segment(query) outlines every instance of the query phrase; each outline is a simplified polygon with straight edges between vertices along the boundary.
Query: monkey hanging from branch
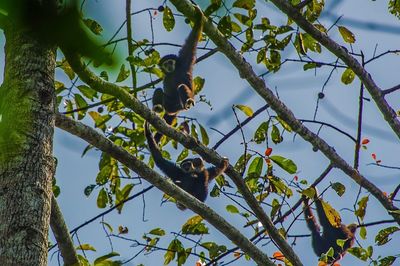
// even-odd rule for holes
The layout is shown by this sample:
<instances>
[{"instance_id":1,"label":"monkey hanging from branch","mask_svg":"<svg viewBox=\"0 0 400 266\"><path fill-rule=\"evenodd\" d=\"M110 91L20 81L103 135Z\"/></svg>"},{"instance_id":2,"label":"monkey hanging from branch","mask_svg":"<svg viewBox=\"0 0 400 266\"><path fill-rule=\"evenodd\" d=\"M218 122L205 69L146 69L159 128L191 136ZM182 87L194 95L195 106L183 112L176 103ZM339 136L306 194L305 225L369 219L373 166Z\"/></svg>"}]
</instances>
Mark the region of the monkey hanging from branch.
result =
<instances>
[{"instance_id":1,"label":"monkey hanging from branch","mask_svg":"<svg viewBox=\"0 0 400 266\"><path fill-rule=\"evenodd\" d=\"M203 25L203 14L201 10L198 6L195 6L196 13L193 27L185 42L177 55L171 54L165 56L159 61L159 66L164 74L163 89L159 88L155 90L152 98L153 108L154 111L159 112L165 111L164 120L171 126L178 112L190 109L195 103L194 97L193 74L192 76L193 66L196 60L196 51L198 42L201 36ZM155 137L156 142L158 143L163 134L157 133Z\"/></svg>"},{"instance_id":2,"label":"monkey hanging from branch","mask_svg":"<svg viewBox=\"0 0 400 266\"><path fill-rule=\"evenodd\" d=\"M340 260L343 257L347 250L353 246L355 239L355 233L357 228L357 224L350 224L347 226L341 223L341 220L335 221L337 224L333 224L329 220L323 205L326 204L319 197L318 199L316 188L315 188L314 200L319 220L323 230L321 234L319 225L309 205L309 199L304 194L302 197L304 205L303 209L307 225L311 232L313 250L317 256L321 257L322 254L326 254L331 247L333 250L333 256L328 256L326 262L330 264ZM345 240L343 246L338 246L337 240ZM333 216L340 218L337 214Z\"/></svg>"},{"instance_id":3,"label":"monkey hanging from branch","mask_svg":"<svg viewBox=\"0 0 400 266\"><path fill-rule=\"evenodd\" d=\"M145 134L148 144L149 150L157 167L161 170L178 186L199 200L204 202L208 194L208 187L210 182L216 177L224 173L229 163L227 158L224 158L223 163L218 167L213 166L208 168L205 167L202 158L192 158L183 160L179 165L162 157L162 154L150 130L147 122L145 122ZM177 201L177 207L183 211L187 208Z\"/></svg>"}]
</instances>

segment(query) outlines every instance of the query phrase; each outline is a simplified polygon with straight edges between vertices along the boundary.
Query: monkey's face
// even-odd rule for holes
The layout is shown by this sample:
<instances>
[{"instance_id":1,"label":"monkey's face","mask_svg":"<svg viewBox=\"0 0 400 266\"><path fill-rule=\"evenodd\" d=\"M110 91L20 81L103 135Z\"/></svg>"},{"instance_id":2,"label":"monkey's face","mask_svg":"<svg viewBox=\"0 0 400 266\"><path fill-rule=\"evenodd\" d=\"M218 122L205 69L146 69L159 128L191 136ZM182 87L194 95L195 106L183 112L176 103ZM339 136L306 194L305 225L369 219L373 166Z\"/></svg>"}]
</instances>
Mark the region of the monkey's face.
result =
<instances>
[{"instance_id":1,"label":"monkey's face","mask_svg":"<svg viewBox=\"0 0 400 266\"><path fill-rule=\"evenodd\" d=\"M194 99L190 98L189 97L186 101L185 105L185 109L188 110L195 105L195 103Z\"/></svg>"},{"instance_id":2,"label":"monkey's face","mask_svg":"<svg viewBox=\"0 0 400 266\"><path fill-rule=\"evenodd\" d=\"M159 65L161 69L165 74L169 74L174 72L176 67L176 56L167 56L162 59L161 60Z\"/></svg>"},{"instance_id":3,"label":"monkey's face","mask_svg":"<svg viewBox=\"0 0 400 266\"><path fill-rule=\"evenodd\" d=\"M351 223L353 224L349 224L347 227L351 233L355 234L356 231L358 226L357 225L356 223Z\"/></svg>"},{"instance_id":4,"label":"monkey's face","mask_svg":"<svg viewBox=\"0 0 400 266\"><path fill-rule=\"evenodd\" d=\"M199 173L203 171L204 169L204 164L202 159L200 158L195 158L191 159L187 159L181 162L180 167L185 171L189 173Z\"/></svg>"}]
</instances>

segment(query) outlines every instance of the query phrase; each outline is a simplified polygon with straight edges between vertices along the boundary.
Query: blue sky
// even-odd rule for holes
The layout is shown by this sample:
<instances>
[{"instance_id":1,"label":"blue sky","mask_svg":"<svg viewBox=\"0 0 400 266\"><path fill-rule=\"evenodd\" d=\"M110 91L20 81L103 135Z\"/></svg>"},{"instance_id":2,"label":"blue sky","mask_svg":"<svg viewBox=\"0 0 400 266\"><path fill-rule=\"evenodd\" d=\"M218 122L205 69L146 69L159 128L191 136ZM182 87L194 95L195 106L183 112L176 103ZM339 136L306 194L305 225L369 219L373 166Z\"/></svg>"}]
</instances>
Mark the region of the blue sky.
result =
<instances>
[{"instance_id":1,"label":"blue sky","mask_svg":"<svg viewBox=\"0 0 400 266\"><path fill-rule=\"evenodd\" d=\"M201 102L183 115L195 117L208 128L211 146L222 137L210 128L216 128L223 132L228 132L237 124L231 109L232 104L243 104L251 106L255 110L266 104L239 75L236 70L222 54L217 54L195 66L195 74L207 79L203 92L212 103L213 110ZM58 200L70 230L102 211L96 207L97 190L87 199L82 192L87 185L94 183L98 170L98 161L100 153L93 150L81 158L86 142L56 128L54 143L54 154L58 158L57 181L62 190ZM355 52L363 51L367 58L371 57L376 48L377 53L398 48L400 27L399 20L387 12L387 2L354 0L350 1L327 1L327 9L331 13L322 17L321 22L328 27L339 16L344 16L338 25L347 26L357 36L353 48ZM372 166L371 152L375 152L383 164L398 166L399 141L384 120L373 102L365 102L363 136L371 139L367 149L361 152L360 172L384 191L391 192L399 182L399 171ZM189 210L181 213L172 203L160 206L162 193L156 189L152 189L143 198L139 197L125 205L121 215L114 212L104 217L104 221L111 224L116 231L119 224L129 227L128 237L141 240L143 233L162 226L167 232L177 232L185 221L194 214ZM321 67L316 74L311 70L304 72L301 63L286 63L278 73L266 75L265 81L293 111L297 118L312 119L318 95L331 69ZM330 123L355 136L356 132L359 84L356 79L349 87L339 82L343 69L333 72L332 78L324 90L325 97L320 103L316 119ZM319 152L311 152L312 147L298 136L285 134L283 143L273 147L275 153L293 159L299 168L298 176L312 182L328 165L327 159ZM102 22L105 29L105 39L111 36L124 19L124 0L112 1L99 0L88 3L87 16ZM344 209L352 209L358 186L340 171L336 170L330 174L328 181L345 183L347 189L345 195L340 198L330 189L323 198L340 211L345 224L354 222L354 215ZM396 75L400 66L399 58L391 54L378 60L366 67L380 88L389 88L400 83ZM90 260L111 251L111 247L98 220L78 232L80 243L91 243L97 250L96 254L90 251L86 253ZM182 44L190 28L178 18L175 29L167 33L162 26L162 17L160 13L153 21L155 41ZM334 130L324 127L319 134L348 162L353 161L353 142ZM230 214L224 209L229 200L223 197L217 198L208 198L206 202L247 235L252 236L249 228L241 229L245 221L237 215ZM241 136L239 132L217 149L220 154L228 157L234 164L243 150ZM148 13L144 13L133 17L133 38L151 38ZM310 249L310 238L298 238L294 247L305 265L316 265L316 258ZM380 205L371 195L365 222L389 219ZM280 15L271 4L258 1L258 15L267 14L273 23L285 23L286 18ZM140 250L131 246L129 242L113 239L113 247L125 260ZM141 255L130 264L161 265L164 253L160 251L146 256ZM400 241L398 233L389 245L374 248L375 254L386 255L399 253L399 248L392 244ZM262 113L243 130L248 140L260 123L268 118L267 113ZM133 0L132 11L159 6L163 1ZM215 240L232 248L231 242L211 227L211 234L204 237L202 241ZM358 239L363 246L373 245L374 236L381 226L368 227L368 240ZM289 232L299 234L308 233L304 221L298 220ZM387 99L395 110L399 109L400 93L392 93ZM315 60L330 61L335 58L325 50L322 54L311 54ZM379 31L359 26L366 22L388 25ZM362 265L358 260L347 254L341 265ZM156 47L162 55L178 51L176 47ZM333 28L329 35L344 45L337 30ZM258 75L266 71L265 66L253 64L253 68ZM291 48L282 54L283 58L297 58ZM134 187L133 194L150 185L143 180L143 184ZM270 244L262 248L270 255L277 249ZM57 78L68 84L68 79L58 70ZM148 76L140 76L139 86L149 82ZM287 227L292 222L293 217L289 217L283 226ZM319 125L307 124L315 133ZM57 258L50 259L49 265L57 265ZM263 152L263 146L253 146L258 152ZM85 124L93 126L91 119L84 119ZM247 60L252 62L253 56L244 54ZM326 181L320 186L321 190L330 184ZM4 37L0 36L0 43L4 46ZM124 53L125 45L117 48ZM0 59L5 57L0 50ZM172 236L163 237L170 241ZM166 246L168 241L159 244ZM179 154L179 149L172 158ZM205 52L199 51L198 56Z\"/></svg>"}]
</instances>

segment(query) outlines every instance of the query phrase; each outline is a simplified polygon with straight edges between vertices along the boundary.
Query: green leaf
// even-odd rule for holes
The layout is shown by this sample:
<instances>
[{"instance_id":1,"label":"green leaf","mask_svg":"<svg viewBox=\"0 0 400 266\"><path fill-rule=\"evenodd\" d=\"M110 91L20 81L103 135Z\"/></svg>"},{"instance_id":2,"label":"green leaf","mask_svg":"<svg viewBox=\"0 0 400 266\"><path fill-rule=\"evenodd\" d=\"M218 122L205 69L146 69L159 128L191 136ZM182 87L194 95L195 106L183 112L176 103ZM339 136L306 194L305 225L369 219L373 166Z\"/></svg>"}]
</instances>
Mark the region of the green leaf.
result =
<instances>
[{"instance_id":1,"label":"green leaf","mask_svg":"<svg viewBox=\"0 0 400 266\"><path fill-rule=\"evenodd\" d=\"M179 155L177 159L177 162L179 162L183 160L188 157L189 153L188 149L184 148L186 149L183 149L181 153Z\"/></svg>"},{"instance_id":2,"label":"green leaf","mask_svg":"<svg viewBox=\"0 0 400 266\"><path fill-rule=\"evenodd\" d=\"M191 136L197 140L199 139L198 134L196 128L196 126L193 122L191 125Z\"/></svg>"},{"instance_id":3,"label":"green leaf","mask_svg":"<svg viewBox=\"0 0 400 266\"><path fill-rule=\"evenodd\" d=\"M367 232L366 227L361 227L359 233L360 237L365 240L367 236Z\"/></svg>"},{"instance_id":4,"label":"green leaf","mask_svg":"<svg viewBox=\"0 0 400 266\"><path fill-rule=\"evenodd\" d=\"M232 205L227 205L226 208L227 211L234 214L239 213L239 211L236 206Z\"/></svg>"},{"instance_id":5,"label":"green leaf","mask_svg":"<svg viewBox=\"0 0 400 266\"><path fill-rule=\"evenodd\" d=\"M348 251L349 253L363 261L365 261L369 258L367 250L359 247L351 247L353 248L349 248Z\"/></svg>"},{"instance_id":6,"label":"green leaf","mask_svg":"<svg viewBox=\"0 0 400 266\"><path fill-rule=\"evenodd\" d=\"M291 160L278 155L274 155L269 157L270 159L284 170L290 174L293 174L297 172L297 167L295 163Z\"/></svg>"},{"instance_id":7,"label":"green leaf","mask_svg":"<svg viewBox=\"0 0 400 266\"><path fill-rule=\"evenodd\" d=\"M270 216L272 220L280 209L281 207L281 205L278 200L274 198L272 201L272 207L270 215Z\"/></svg>"},{"instance_id":8,"label":"green leaf","mask_svg":"<svg viewBox=\"0 0 400 266\"><path fill-rule=\"evenodd\" d=\"M400 228L396 226L391 226L393 227L390 227L383 229L379 231L378 235L376 235L375 239L375 243L379 246L383 245L389 242L392 239L389 239L390 235L391 235L396 232L400 230Z\"/></svg>"},{"instance_id":9,"label":"green leaf","mask_svg":"<svg viewBox=\"0 0 400 266\"><path fill-rule=\"evenodd\" d=\"M75 94L74 96L76 105L78 109L82 108L86 108L88 105L85 99L79 94ZM79 120L83 119L87 110L82 110L78 112L78 120Z\"/></svg>"},{"instance_id":10,"label":"green leaf","mask_svg":"<svg viewBox=\"0 0 400 266\"><path fill-rule=\"evenodd\" d=\"M206 147L209 143L209 137L206 130L205 129L201 124L199 124L201 137L202 138L202 142Z\"/></svg>"},{"instance_id":11,"label":"green leaf","mask_svg":"<svg viewBox=\"0 0 400 266\"><path fill-rule=\"evenodd\" d=\"M165 234L165 230L164 230L160 228L156 228L152 229L149 233L150 234L160 236L164 236Z\"/></svg>"},{"instance_id":12,"label":"green leaf","mask_svg":"<svg viewBox=\"0 0 400 266\"><path fill-rule=\"evenodd\" d=\"M81 85L77 86L78 90L86 97L91 100L93 100L96 96L97 98L97 91L96 91L90 87L86 85Z\"/></svg>"},{"instance_id":13,"label":"green leaf","mask_svg":"<svg viewBox=\"0 0 400 266\"><path fill-rule=\"evenodd\" d=\"M103 116L99 114L100 113L93 111L91 111L87 113L91 116L95 123L95 126L103 130L105 130L106 129L105 124L108 121L112 118L112 116L108 114L104 115Z\"/></svg>"},{"instance_id":14,"label":"green leaf","mask_svg":"<svg viewBox=\"0 0 400 266\"><path fill-rule=\"evenodd\" d=\"M105 80L108 81L109 79L108 73L106 71L102 71L100 74L100 77Z\"/></svg>"},{"instance_id":15,"label":"green leaf","mask_svg":"<svg viewBox=\"0 0 400 266\"><path fill-rule=\"evenodd\" d=\"M397 258L393 256L388 256L386 257L385 257L379 260L379 266L390 266L394 265L394 263Z\"/></svg>"},{"instance_id":16,"label":"green leaf","mask_svg":"<svg viewBox=\"0 0 400 266\"><path fill-rule=\"evenodd\" d=\"M241 8L248 10L249 10L255 7L255 0L236 0L233 4L232 6L234 7Z\"/></svg>"},{"instance_id":17,"label":"green leaf","mask_svg":"<svg viewBox=\"0 0 400 266\"><path fill-rule=\"evenodd\" d=\"M244 154L243 153L235 164L234 169L237 171L242 172L243 170L244 169L251 158L253 156L250 154L246 154L246 159Z\"/></svg>"},{"instance_id":18,"label":"green leaf","mask_svg":"<svg viewBox=\"0 0 400 266\"><path fill-rule=\"evenodd\" d=\"M394 15L398 18L400 18L400 2L397 0L390 0L388 4L388 8L390 13Z\"/></svg>"},{"instance_id":19,"label":"green leaf","mask_svg":"<svg viewBox=\"0 0 400 266\"><path fill-rule=\"evenodd\" d=\"M261 142L265 141L268 130L269 122L262 122L256 130L253 137L253 140L258 144L263 143Z\"/></svg>"},{"instance_id":20,"label":"green leaf","mask_svg":"<svg viewBox=\"0 0 400 266\"><path fill-rule=\"evenodd\" d=\"M235 13L234 16L238 21L244 25L249 26L251 25L252 21L250 18L250 17L247 16L239 13Z\"/></svg>"},{"instance_id":21,"label":"green leaf","mask_svg":"<svg viewBox=\"0 0 400 266\"><path fill-rule=\"evenodd\" d=\"M235 107L241 111L247 116L249 117L253 116L253 111L250 107L245 105L240 105L241 104L237 105L234 105L234 107Z\"/></svg>"},{"instance_id":22,"label":"green leaf","mask_svg":"<svg viewBox=\"0 0 400 266\"><path fill-rule=\"evenodd\" d=\"M116 82L121 82L128 78L130 73L130 71L125 69L125 64L122 64L120 68L120 70L118 76L116 80Z\"/></svg>"},{"instance_id":23,"label":"green leaf","mask_svg":"<svg viewBox=\"0 0 400 266\"><path fill-rule=\"evenodd\" d=\"M96 251L96 249L92 246L89 244L82 244L77 247L75 248L78 250L84 250L89 251L87 250Z\"/></svg>"},{"instance_id":24,"label":"green leaf","mask_svg":"<svg viewBox=\"0 0 400 266\"><path fill-rule=\"evenodd\" d=\"M221 5L221 1L220 3L213 3L206 8L204 12L204 14L207 18L208 17L213 13L219 9Z\"/></svg>"},{"instance_id":25,"label":"green leaf","mask_svg":"<svg viewBox=\"0 0 400 266\"><path fill-rule=\"evenodd\" d=\"M69 64L66 60L67 59L64 59L60 62L58 62L60 67L69 78L71 80L73 80L75 76L75 72L74 72Z\"/></svg>"},{"instance_id":26,"label":"green leaf","mask_svg":"<svg viewBox=\"0 0 400 266\"><path fill-rule=\"evenodd\" d=\"M196 95L201 91L204 86L205 82L205 79L200 77L201 76L197 76L193 79L194 87L194 94Z\"/></svg>"},{"instance_id":27,"label":"green leaf","mask_svg":"<svg viewBox=\"0 0 400 266\"><path fill-rule=\"evenodd\" d=\"M276 119L282 126L286 131L291 132L292 132L292 130L289 124L288 124L278 116L277 118L276 116Z\"/></svg>"},{"instance_id":28,"label":"green leaf","mask_svg":"<svg viewBox=\"0 0 400 266\"><path fill-rule=\"evenodd\" d=\"M86 197L89 197L93 190L96 186L97 185L93 184L88 186L84 189L84 193Z\"/></svg>"},{"instance_id":29,"label":"green leaf","mask_svg":"<svg viewBox=\"0 0 400 266\"><path fill-rule=\"evenodd\" d=\"M301 193L306 196L310 199L314 199L314 198L316 194L316 192L315 188L311 187L308 188L303 190Z\"/></svg>"},{"instance_id":30,"label":"green leaf","mask_svg":"<svg viewBox=\"0 0 400 266\"><path fill-rule=\"evenodd\" d=\"M263 170L264 161L262 157L258 157L254 158L249 167L248 172L248 176L252 177L257 178L261 176L262 168Z\"/></svg>"},{"instance_id":31,"label":"green leaf","mask_svg":"<svg viewBox=\"0 0 400 266\"><path fill-rule=\"evenodd\" d=\"M182 233L184 234L199 235L208 234L209 232L209 230L203 221L203 219L201 216L197 215L195 215L187 220L185 224L182 227Z\"/></svg>"},{"instance_id":32,"label":"green leaf","mask_svg":"<svg viewBox=\"0 0 400 266\"><path fill-rule=\"evenodd\" d=\"M259 64L265 61L266 59L266 50L267 49L263 48L261 49L260 49L257 55L257 61L256 59L257 64Z\"/></svg>"},{"instance_id":33,"label":"green leaf","mask_svg":"<svg viewBox=\"0 0 400 266\"><path fill-rule=\"evenodd\" d=\"M271 137L272 141L276 144L281 143L283 139L282 138L279 130L277 126L273 125L271 133Z\"/></svg>"},{"instance_id":34,"label":"green leaf","mask_svg":"<svg viewBox=\"0 0 400 266\"><path fill-rule=\"evenodd\" d=\"M320 66L320 65L314 62L310 62L312 63L307 63L303 66L303 70L305 71L311 69L319 68Z\"/></svg>"},{"instance_id":35,"label":"green leaf","mask_svg":"<svg viewBox=\"0 0 400 266\"><path fill-rule=\"evenodd\" d=\"M226 37L230 37L232 32L232 25L230 16L225 16L220 19L220 20L217 27L220 32Z\"/></svg>"},{"instance_id":36,"label":"green leaf","mask_svg":"<svg viewBox=\"0 0 400 266\"><path fill-rule=\"evenodd\" d=\"M346 27L342 26L338 26L339 31L344 41L351 44L352 43L354 43L356 39L355 38L354 34L349 30Z\"/></svg>"},{"instance_id":37,"label":"green leaf","mask_svg":"<svg viewBox=\"0 0 400 266\"><path fill-rule=\"evenodd\" d=\"M367 205L369 198L370 197L366 196L362 198L357 202L358 207L355 212L356 217L357 216L362 220L364 219L366 212Z\"/></svg>"},{"instance_id":38,"label":"green leaf","mask_svg":"<svg viewBox=\"0 0 400 266\"><path fill-rule=\"evenodd\" d=\"M112 232L113 234L113 229L111 225L103 221L99 222L104 225L106 227L107 227L111 234Z\"/></svg>"},{"instance_id":39,"label":"green leaf","mask_svg":"<svg viewBox=\"0 0 400 266\"><path fill-rule=\"evenodd\" d=\"M59 195L61 191L60 192L60 187L56 185L53 185L52 187L52 191L55 198L56 196L56 199Z\"/></svg>"},{"instance_id":40,"label":"green leaf","mask_svg":"<svg viewBox=\"0 0 400 266\"><path fill-rule=\"evenodd\" d=\"M98 265L99 263L104 261L110 258L117 256L121 255L120 254L116 252L111 252L107 254L102 256L95 259L94 264L94 265Z\"/></svg>"},{"instance_id":41,"label":"green leaf","mask_svg":"<svg viewBox=\"0 0 400 266\"><path fill-rule=\"evenodd\" d=\"M116 205L122 202L128 198L130 193L134 186L134 184L126 184L122 190L116 189L117 190L115 191L119 193L116 193L116 201L115 203ZM117 207L118 212L121 213L122 207L123 209L124 204L122 204Z\"/></svg>"},{"instance_id":42,"label":"green leaf","mask_svg":"<svg viewBox=\"0 0 400 266\"><path fill-rule=\"evenodd\" d=\"M341 196L345 193L346 187L342 184L340 182L336 182L332 184L332 187L336 192L339 196Z\"/></svg>"},{"instance_id":43,"label":"green leaf","mask_svg":"<svg viewBox=\"0 0 400 266\"><path fill-rule=\"evenodd\" d=\"M348 68L343 72L343 73L341 77L341 81L346 85L351 84L353 81L355 77L355 74L352 69Z\"/></svg>"},{"instance_id":44,"label":"green leaf","mask_svg":"<svg viewBox=\"0 0 400 266\"><path fill-rule=\"evenodd\" d=\"M87 18L85 19L83 19L84 24L96 35L101 35L102 31L103 33L103 28L101 26L97 21Z\"/></svg>"},{"instance_id":45,"label":"green leaf","mask_svg":"<svg viewBox=\"0 0 400 266\"><path fill-rule=\"evenodd\" d=\"M102 188L99 193L97 199L97 206L100 208L105 208L107 203L108 203L108 197L106 192L104 188Z\"/></svg>"},{"instance_id":46,"label":"green leaf","mask_svg":"<svg viewBox=\"0 0 400 266\"><path fill-rule=\"evenodd\" d=\"M173 14L171 10L168 6L165 6L163 13L163 24L166 30L171 32L175 25L175 19Z\"/></svg>"}]
</instances>

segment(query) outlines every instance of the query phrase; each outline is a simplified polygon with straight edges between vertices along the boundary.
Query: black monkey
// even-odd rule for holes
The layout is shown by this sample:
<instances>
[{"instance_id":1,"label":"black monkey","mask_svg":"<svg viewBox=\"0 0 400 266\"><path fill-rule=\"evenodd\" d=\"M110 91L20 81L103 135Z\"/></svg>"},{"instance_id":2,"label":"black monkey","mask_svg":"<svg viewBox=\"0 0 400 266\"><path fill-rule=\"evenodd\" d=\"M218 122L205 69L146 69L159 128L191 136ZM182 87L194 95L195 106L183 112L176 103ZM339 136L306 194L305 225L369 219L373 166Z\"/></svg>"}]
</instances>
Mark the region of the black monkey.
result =
<instances>
[{"instance_id":1,"label":"black monkey","mask_svg":"<svg viewBox=\"0 0 400 266\"><path fill-rule=\"evenodd\" d=\"M228 166L228 159L225 158L221 166L217 167L213 166L214 167L205 168L203 160L200 158L192 158L183 160L179 166L176 164L162 157L162 154L150 130L147 122L145 122L145 134L148 144L149 149L157 167L165 173L175 184L201 201L204 202L208 194L208 185L214 178L222 174ZM179 203L177 203L177 207L182 210L186 210L186 207Z\"/></svg>"},{"instance_id":2,"label":"black monkey","mask_svg":"<svg viewBox=\"0 0 400 266\"><path fill-rule=\"evenodd\" d=\"M203 24L203 14L201 10L198 6L195 6L196 14L193 28L179 52L178 55L172 54L167 55L160 59L159 65L165 76L163 82L163 89L159 88L155 90L152 98L153 110L157 112L165 111L164 119L170 126L179 111L190 109L195 104L192 71L195 60L197 44L201 35ZM155 138L158 143L163 134L157 133Z\"/></svg>"},{"instance_id":3,"label":"black monkey","mask_svg":"<svg viewBox=\"0 0 400 266\"><path fill-rule=\"evenodd\" d=\"M319 221L323 229L322 236L320 233L320 227L317 222L315 217L309 205L309 199L304 195L302 196L304 204L304 213L308 228L310 229L312 238L312 246L314 251L319 258L323 253L327 253L330 248L332 247L334 251L333 257L328 257L327 262L331 264L341 259L346 252L347 249L353 246L355 238L355 233L357 228L357 224L351 224L347 226L343 224L339 226L332 225L328 219L323 207L321 200L316 194L314 198L317 213L319 218ZM339 239L346 240L343 247L338 246L336 241Z\"/></svg>"}]
</instances>

